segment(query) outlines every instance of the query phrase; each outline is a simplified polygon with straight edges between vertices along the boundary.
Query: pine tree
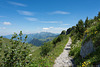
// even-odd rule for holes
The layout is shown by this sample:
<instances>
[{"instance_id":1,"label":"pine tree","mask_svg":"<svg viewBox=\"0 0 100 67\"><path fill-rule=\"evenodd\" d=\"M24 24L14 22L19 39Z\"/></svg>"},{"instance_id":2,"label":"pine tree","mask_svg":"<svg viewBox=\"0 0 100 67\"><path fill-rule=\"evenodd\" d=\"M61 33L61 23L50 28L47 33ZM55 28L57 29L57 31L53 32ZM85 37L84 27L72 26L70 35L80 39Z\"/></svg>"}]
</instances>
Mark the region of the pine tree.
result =
<instances>
[{"instance_id":1,"label":"pine tree","mask_svg":"<svg viewBox=\"0 0 100 67\"><path fill-rule=\"evenodd\" d=\"M77 28L79 35L80 39L81 38L83 37L84 29L85 31L84 26L84 24L82 20L79 20L78 25L77 23Z\"/></svg>"},{"instance_id":2,"label":"pine tree","mask_svg":"<svg viewBox=\"0 0 100 67\"><path fill-rule=\"evenodd\" d=\"M98 19L100 19L100 11L98 14Z\"/></svg>"},{"instance_id":3,"label":"pine tree","mask_svg":"<svg viewBox=\"0 0 100 67\"><path fill-rule=\"evenodd\" d=\"M94 15L94 20L97 21L97 17L95 16Z\"/></svg>"},{"instance_id":4,"label":"pine tree","mask_svg":"<svg viewBox=\"0 0 100 67\"><path fill-rule=\"evenodd\" d=\"M89 25L88 16L85 21L85 28L89 27Z\"/></svg>"},{"instance_id":5,"label":"pine tree","mask_svg":"<svg viewBox=\"0 0 100 67\"><path fill-rule=\"evenodd\" d=\"M66 33L66 31L64 29L61 33L61 35L65 35Z\"/></svg>"}]
</instances>

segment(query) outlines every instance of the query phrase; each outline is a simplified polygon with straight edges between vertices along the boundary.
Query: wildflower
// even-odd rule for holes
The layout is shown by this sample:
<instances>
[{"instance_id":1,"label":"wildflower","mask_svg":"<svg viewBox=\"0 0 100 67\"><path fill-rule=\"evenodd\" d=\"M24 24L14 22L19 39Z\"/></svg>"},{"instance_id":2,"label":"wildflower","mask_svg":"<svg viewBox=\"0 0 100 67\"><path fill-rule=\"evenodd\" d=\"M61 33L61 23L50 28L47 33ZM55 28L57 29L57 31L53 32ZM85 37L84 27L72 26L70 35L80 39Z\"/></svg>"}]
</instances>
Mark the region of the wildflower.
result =
<instances>
[{"instance_id":1,"label":"wildflower","mask_svg":"<svg viewBox=\"0 0 100 67\"><path fill-rule=\"evenodd\" d=\"M98 31L95 31L95 35L97 32Z\"/></svg>"},{"instance_id":2,"label":"wildflower","mask_svg":"<svg viewBox=\"0 0 100 67\"><path fill-rule=\"evenodd\" d=\"M29 56L32 56L32 54L29 54Z\"/></svg>"},{"instance_id":3,"label":"wildflower","mask_svg":"<svg viewBox=\"0 0 100 67\"><path fill-rule=\"evenodd\" d=\"M90 61L89 64L91 63Z\"/></svg>"},{"instance_id":4,"label":"wildflower","mask_svg":"<svg viewBox=\"0 0 100 67\"><path fill-rule=\"evenodd\" d=\"M84 65L83 63L82 67L86 66Z\"/></svg>"},{"instance_id":5,"label":"wildflower","mask_svg":"<svg viewBox=\"0 0 100 67\"><path fill-rule=\"evenodd\" d=\"M89 31L87 30L84 32L87 33Z\"/></svg>"}]
</instances>

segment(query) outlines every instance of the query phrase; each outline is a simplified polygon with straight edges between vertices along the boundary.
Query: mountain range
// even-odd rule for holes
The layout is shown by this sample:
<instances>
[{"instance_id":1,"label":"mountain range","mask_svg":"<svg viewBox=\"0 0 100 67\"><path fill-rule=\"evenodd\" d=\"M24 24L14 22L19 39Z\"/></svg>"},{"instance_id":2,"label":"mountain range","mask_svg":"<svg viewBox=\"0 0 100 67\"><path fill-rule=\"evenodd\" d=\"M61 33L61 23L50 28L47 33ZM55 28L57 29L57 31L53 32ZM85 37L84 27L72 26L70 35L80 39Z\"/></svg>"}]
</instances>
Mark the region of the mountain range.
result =
<instances>
[{"instance_id":1,"label":"mountain range","mask_svg":"<svg viewBox=\"0 0 100 67\"><path fill-rule=\"evenodd\" d=\"M43 45L44 42L47 42L52 40L60 34L56 34L48 32L41 32L39 33L27 34L23 34L22 37L22 41L24 41L25 36L28 35L26 42L32 44L36 46L40 46ZM2 37L6 38L11 39L12 35L13 34L4 36Z\"/></svg>"}]
</instances>

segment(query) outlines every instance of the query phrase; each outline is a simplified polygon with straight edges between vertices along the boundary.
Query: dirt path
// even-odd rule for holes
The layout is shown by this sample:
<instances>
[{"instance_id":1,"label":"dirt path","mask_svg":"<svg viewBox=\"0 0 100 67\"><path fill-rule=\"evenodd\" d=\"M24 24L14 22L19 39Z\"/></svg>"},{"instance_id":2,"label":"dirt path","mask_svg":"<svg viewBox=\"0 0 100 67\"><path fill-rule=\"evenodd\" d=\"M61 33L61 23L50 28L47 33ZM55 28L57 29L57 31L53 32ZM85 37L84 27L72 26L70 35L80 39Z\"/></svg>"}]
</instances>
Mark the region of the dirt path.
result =
<instances>
[{"instance_id":1,"label":"dirt path","mask_svg":"<svg viewBox=\"0 0 100 67\"><path fill-rule=\"evenodd\" d=\"M70 37L69 36L69 40L65 47L63 51L59 56L59 57L56 58L55 63L53 67L73 67L73 62L72 64L73 60L73 59L67 55L69 55L69 53L71 46L70 46L72 42Z\"/></svg>"}]
</instances>

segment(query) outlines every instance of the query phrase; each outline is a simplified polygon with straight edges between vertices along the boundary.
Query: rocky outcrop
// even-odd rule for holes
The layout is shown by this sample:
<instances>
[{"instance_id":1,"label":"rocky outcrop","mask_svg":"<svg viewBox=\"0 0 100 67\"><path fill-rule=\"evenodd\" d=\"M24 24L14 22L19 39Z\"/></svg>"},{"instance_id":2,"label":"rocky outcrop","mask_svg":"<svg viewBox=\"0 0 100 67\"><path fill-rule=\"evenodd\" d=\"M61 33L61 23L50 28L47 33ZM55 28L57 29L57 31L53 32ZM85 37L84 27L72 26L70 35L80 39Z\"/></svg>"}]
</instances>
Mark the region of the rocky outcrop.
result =
<instances>
[{"instance_id":1,"label":"rocky outcrop","mask_svg":"<svg viewBox=\"0 0 100 67\"><path fill-rule=\"evenodd\" d=\"M82 57L83 58L94 51L94 49L92 39L90 39L90 40L86 42L83 44L82 45L81 49L80 54Z\"/></svg>"}]
</instances>

